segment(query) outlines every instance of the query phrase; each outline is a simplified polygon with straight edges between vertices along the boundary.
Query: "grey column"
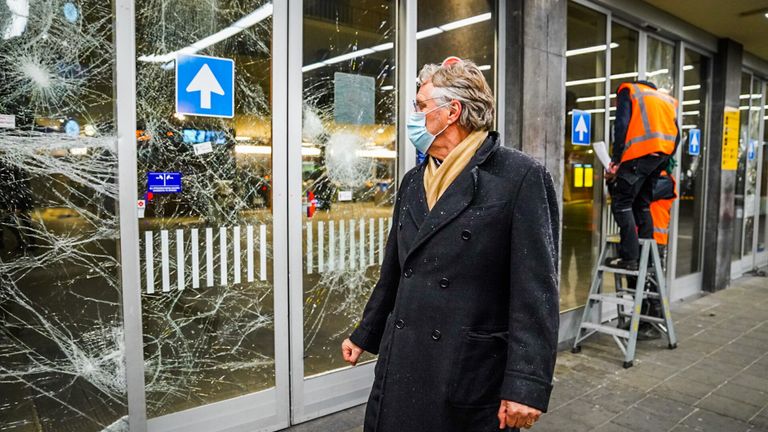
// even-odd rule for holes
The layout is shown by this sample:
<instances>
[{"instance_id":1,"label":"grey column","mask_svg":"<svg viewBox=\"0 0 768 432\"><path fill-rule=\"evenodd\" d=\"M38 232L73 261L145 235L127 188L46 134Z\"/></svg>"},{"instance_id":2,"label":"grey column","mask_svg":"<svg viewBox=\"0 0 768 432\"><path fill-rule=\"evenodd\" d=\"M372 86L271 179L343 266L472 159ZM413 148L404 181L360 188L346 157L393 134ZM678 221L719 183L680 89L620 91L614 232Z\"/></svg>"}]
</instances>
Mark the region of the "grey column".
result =
<instances>
[{"instance_id":1,"label":"grey column","mask_svg":"<svg viewBox=\"0 0 768 432\"><path fill-rule=\"evenodd\" d=\"M562 196L565 114L565 67L567 0L513 0L507 2L506 15L506 40L499 42L506 55L505 82L505 105L504 109L506 122L505 129L505 145L525 152L544 164L553 177L559 200L562 205Z\"/></svg>"},{"instance_id":2,"label":"grey column","mask_svg":"<svg viewBox=\"0 0 768 432\"><path fill-rule=\"evenodd\" d=\"M707 153L707 192L705 214L704 252L703 275L703 290L713 292L724 288L730 283L731 255L733 242L735 212L734 201L736 171L725 171L721 170L724 111L725 106L739 107L739 98L743 49L742 45L729 39L721 39L718 43L718 51L714 60L712 87L712 101L710 113L710 134Z\"/></svg>"}]
</instances>

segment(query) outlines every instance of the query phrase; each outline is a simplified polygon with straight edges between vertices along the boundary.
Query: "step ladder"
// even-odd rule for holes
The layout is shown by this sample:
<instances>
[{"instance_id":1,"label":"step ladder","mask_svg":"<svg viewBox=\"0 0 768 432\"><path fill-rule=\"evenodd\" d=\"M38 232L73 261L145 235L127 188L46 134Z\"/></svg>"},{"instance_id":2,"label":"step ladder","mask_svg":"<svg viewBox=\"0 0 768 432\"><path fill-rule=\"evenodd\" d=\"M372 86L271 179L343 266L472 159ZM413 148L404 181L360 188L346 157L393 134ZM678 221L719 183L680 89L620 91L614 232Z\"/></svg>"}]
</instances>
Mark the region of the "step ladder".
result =
<instances>
[{"instance_id":1,"label":"step ladder","mask_svg":"<svg viewBox=\"0 0 768 432\"><path fill-rule=\"evenodd\" d=\"M617 236L611 236L603 243L593 278L587 301L573 345L572 352L577 353L581 351L581 343L595 333L611 334L624 355L623 368L632 367L635 354L638 330L640 321L649 322L666 336L670 350L678 347L670 312L663 267L656 241L652 239L640 239L641 247L639 270L635 271L615 268L603 265L611 249L615 255L619 240ZM620 325L616 327L603 323L602 305L604 304L616 304ZM655 317L641 314L643 299L660 299L662 317ZM616 289L615 293L603 293L604 273L614 273ZM622 276L633 276L637 277L635 287L623 287ZM629 330L620 329L622 323L629 319ZM656 292L650 291L646 287L657 287ZM649 268L648 263L652 260L653 265Z\"/></svg>"}]
</instances>

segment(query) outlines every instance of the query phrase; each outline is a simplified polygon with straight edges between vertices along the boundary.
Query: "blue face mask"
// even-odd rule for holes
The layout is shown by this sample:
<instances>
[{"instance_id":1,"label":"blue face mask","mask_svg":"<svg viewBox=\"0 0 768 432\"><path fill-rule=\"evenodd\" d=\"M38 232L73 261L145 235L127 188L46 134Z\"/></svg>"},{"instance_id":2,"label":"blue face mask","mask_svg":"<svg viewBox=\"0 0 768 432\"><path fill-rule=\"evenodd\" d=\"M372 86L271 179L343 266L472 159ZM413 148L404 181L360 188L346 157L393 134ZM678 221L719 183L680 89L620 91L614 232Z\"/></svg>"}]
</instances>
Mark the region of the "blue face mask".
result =
<instances>
[{"instance_id":1,"label":"blue face mask","mask_svg":"<svg viewBox=\"0 0 768 432\"><path fill-rule=\"evenodd\" d=\"M425 112L414 111L410 115L406 125L409 139L418 150L425 154L437 136L447 129L450 124L446 125L441 131L434 135L429 132L426 127L426 115L451 103L447 102L432 109L432 110Z\"/></svg>"}]
</instances>

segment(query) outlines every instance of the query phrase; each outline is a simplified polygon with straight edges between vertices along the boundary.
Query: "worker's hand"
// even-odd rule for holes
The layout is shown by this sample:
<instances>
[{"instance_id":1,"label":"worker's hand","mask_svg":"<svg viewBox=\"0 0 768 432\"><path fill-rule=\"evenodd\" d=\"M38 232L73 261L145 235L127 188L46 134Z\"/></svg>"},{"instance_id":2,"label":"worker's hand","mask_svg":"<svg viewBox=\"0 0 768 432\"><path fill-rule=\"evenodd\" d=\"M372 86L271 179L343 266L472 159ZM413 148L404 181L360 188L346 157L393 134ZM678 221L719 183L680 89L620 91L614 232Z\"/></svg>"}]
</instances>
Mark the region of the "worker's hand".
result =
<instances>
[{"instance_id":1,"label":"worker's hand","mask_svg":"<svg viewBox=\"0 0 768 432\"><path fill-rule=\"evenodd\" d=\"M353 366L355 366L360 356L364 350L355 344L348 338L342 342L341 348L344 361L348 362Z\"/></svg>"},{"instance_id":2,"label":"worker's hand","mask_svg":"<svg viewBox=\"0 0 768 432\"><path fill-rule=\"evenodd\" d=\"M539 418L542 413L540 410L521 404L512 401L502 400L497 416L500 422L499 429L503 429L507 427L516 428L530 428Z\"/></svg>"},{"instance_id":3,"label":"worker's hand","mask_svg":"<svg viewBox=\"0 0 768 432\"><path fill-rule=\"evenodd\" d=\"M608 167L606 168L604 176L605 176L606 180L611 181L616 177L616 175L619 165L615 164L614 162L610 162Z\"/></svg>"}]
</instances>

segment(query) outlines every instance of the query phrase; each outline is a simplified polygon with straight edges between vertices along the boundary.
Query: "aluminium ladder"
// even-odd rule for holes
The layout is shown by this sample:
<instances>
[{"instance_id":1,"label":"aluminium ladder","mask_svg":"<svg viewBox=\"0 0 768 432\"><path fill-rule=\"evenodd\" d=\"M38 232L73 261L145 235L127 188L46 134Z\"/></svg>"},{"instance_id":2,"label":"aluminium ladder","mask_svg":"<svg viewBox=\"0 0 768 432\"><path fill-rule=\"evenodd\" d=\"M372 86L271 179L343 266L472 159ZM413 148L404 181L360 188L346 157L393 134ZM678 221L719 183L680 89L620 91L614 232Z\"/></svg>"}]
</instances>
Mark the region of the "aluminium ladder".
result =
<instances>
[{"instance_id":1,"label":"aluminium ladder","mask_svg":"<svg viewBox=\"0 0 768 432\"><path fill-rule=\"evenodd\" d=\"M637 335L640 321L648 322L666 335L669 349L677 348L677 342L670 313L663 269L656 241L652 239L640 239L641 249L638 271L628 270L611 267L604 264L609 249L615 249L619 239L615 236L609 238L603 243L592 281L590 290L573 346L572 352L577 353L581 351L581 343L595 333L604 333L612 336L624 355L623 368L632 367L635 354ZM602 316L602 303L616 304L620 324L629 317L629 328L626 330L603 323ZM641 314L643 298L660 300L662 318ZM613 273L616 281L616 293L603 293L603 273ZM636 276L636 287L622 287L622 276ZM648 289L654 286L658 289L654 292ZM648 263L652 260L653 265L649 268Z\"/></svg>"}]
</instances>

